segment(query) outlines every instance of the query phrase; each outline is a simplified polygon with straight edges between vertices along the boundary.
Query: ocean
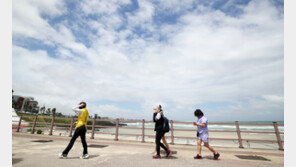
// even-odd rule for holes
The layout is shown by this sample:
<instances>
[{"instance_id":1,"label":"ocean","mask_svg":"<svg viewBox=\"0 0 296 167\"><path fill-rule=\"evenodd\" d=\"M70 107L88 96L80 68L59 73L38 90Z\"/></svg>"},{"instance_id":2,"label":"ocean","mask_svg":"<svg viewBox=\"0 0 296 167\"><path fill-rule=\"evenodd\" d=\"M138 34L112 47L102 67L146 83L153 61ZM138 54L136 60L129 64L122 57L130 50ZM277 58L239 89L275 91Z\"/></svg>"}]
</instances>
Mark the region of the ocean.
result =
<instances>
[{"instance_id":1,"label":"ocean","mask_svg":"<svg viewBox=\"0 0 296 167\"><path fill-rule=\"evenodd\" d=\"M274 129L273 125L268 125L273 123L270 121L241 121L238 123L243 123L262 124L266 124L266 125L241 125L239 126L241 131L259 131L274 132ZM221 125L209 124L208 127L209 130L229 130L234 131L236 130L236 126L234 125ZM185 124L173 123L174 129L197 129L195 125L194 127L192 124ZM126 123L128 127L137 127L141 128L142 127L142 123L140 122L136 123ZM148 128L152 128L154 127L154 123L145 123L145 127ZM280 132L284 132L284 126L278 126L278 128ZM235 123L232 121L230 122L208 122L211 123ZM276 123L280 124L284 124L284 121L279 121Z\"/></svg>"}]
</instances>

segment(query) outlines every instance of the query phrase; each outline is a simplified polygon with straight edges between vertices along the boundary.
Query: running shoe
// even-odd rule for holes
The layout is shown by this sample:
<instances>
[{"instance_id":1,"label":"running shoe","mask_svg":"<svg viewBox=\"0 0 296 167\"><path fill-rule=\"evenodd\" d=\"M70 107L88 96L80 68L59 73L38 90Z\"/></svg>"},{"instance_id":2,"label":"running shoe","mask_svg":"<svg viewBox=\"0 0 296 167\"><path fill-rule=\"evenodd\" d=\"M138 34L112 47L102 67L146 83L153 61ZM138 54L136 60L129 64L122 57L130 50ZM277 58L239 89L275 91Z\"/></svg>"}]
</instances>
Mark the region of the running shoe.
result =
<instances>
[{"instance_id":1,"label":"running shoe","mask_svg":"<svg viewBox=\"0 0 296 167\"><path fill-rule=\"evenodd\" d=\"M198 153L194 158L195 159L202 159L202 155L201 157Z\"/></svg>"},{"instance_id":2,"label":"running shoe","mask_svg":"<svg viewBox=\"0 0 296 167\"><path fill-rule=\"evenodd\" d=\"M67 158L67 154L60 153L59 156L60 159L65 158Z\"/></svg>"},{"instance_id":3,"label":"running shoe","mask_svg":"<svg viewBox=\"0 0 296 167\"><path fill-rule=\"evenodd\" d=\"M217 160L219 158L220 154L217 152L218 153L214 154L214 159Z\"/></svg>"},{"instance_id":4,"label":"running shoe","mask_svg":"<svg viewBox=\"0 0 296 167\"><path fill-rule=\"evenodd\" d=\"M156 159L161 159L161 156L159 155L154 155L153 158Z\"/></svg>"},{"instance_id":5,"label":"running shoe","mask_svg":"<svg viewBox=\"0 0 296 167\"><path fill-rule=\"evenodd\" d=\"M168 149L166 153L166 157L169 157L171 154L172 153L171 150Z\"/></svg>"},{"instance_id":6,"label":"running shoe","mask_svg":"<svg viewBox=\"0 0 296 167\"><path fill-rule=\"evenodd\" d=\"M88 159L89 157L89 155L88 154L84 154L79 158L84 159Z\"/></svg>"}]
</instances>

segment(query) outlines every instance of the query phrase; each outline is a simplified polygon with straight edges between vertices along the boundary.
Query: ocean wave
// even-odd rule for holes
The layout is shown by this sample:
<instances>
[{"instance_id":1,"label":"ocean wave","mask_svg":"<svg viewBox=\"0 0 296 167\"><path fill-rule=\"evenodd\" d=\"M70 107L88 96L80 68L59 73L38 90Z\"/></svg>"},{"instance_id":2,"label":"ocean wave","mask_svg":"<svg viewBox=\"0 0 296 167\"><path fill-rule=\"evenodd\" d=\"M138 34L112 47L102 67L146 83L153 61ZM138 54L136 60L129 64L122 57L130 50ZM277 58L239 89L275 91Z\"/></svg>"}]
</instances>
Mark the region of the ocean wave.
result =
<instances>
[{"instance_id":1,"label":"ocean wave","mask_svg":"<svg viewBox=\"0 0 296 167\"><path fill-rule=\"evenodd\" d=\"M274 132L274 128L271 124L271 126L258 125L259 126L251 125L240 125L240 130L245 131L267 131ZM236 130L236 126L234 125L208 125L209 130L231 130L235 131ZM193 125L187 124L174 124L174 128L179 129L197 129L197 127ZM139 123L125 123L130 127L142 127L142 123L138 122ZM149 127L148 128L154 127L154 123L145 123L145 127ZM284 128L283 126L279 126L278 128L280 132L284 132Z\"/></svg>"}]
</instances>

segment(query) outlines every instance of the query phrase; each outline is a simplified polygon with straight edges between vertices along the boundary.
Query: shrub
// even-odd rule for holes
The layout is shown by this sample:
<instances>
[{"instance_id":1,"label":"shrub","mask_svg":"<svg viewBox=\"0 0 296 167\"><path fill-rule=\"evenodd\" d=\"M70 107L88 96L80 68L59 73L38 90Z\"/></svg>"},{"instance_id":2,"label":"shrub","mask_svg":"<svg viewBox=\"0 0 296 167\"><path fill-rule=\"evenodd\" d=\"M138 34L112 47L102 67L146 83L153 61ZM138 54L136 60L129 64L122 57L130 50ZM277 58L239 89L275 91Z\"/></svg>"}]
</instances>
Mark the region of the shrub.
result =
<instances>
[{"instance_id":1,"label":"shrub","mask_svg":"<svg viewBox=\"0 0 296 167\"><path fill-rule=\"evenodd\" d=\"M35 132L38 134L42 134L42 130L39 129Z\"/></svg>"}]
</instances>

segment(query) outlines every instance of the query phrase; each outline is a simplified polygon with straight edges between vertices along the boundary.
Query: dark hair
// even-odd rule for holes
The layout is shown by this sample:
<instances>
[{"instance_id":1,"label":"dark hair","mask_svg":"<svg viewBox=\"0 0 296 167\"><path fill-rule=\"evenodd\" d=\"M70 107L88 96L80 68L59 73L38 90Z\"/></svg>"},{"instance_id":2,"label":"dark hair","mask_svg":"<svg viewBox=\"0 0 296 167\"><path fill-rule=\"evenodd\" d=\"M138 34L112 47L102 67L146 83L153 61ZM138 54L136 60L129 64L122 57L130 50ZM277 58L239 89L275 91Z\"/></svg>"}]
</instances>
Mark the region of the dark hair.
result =
<instances>
[{"instance_id":1,"label":"dark hair","mask_svg":"<svg viewBox=\"0 0 296 167\"><path fill-rule=\"evenodd\" d=\"M194 113L194 114L196 117L203 116L204 116L203 112L199 109L196 109Z\"/></svg>"},{"instance_id":2,"label":"dark hair","mask_svg":"<svg viewBox=\"0 0 296 167\"><path fill-rule=\"evenodd\" d=\"M159 103L159 110L162 111L162 107Z\"/></svg>"},{"instance_id":3,"label":"dark hair","mask_svg":"<svg viewBox=\"0 0 296 167\"><path fill-rule=\"evenodd\" d=\"M84 109L86 106L86 102L81 102L78 104L82 105L80 104L84 104Z\"/></svg>"}]
</instances>

